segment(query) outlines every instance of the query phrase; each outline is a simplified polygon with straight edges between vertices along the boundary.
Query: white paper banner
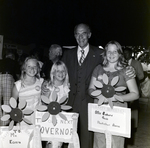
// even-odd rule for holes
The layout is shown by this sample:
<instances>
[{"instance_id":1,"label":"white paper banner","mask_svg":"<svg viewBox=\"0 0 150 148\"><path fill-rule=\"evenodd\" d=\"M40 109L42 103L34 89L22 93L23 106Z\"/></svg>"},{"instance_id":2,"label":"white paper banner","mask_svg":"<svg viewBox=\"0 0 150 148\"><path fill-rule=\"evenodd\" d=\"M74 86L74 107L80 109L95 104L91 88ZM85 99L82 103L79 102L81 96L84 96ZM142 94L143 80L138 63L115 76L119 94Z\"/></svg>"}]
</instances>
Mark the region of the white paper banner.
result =
<instances>
[{"instance_id":1,"label":"white paper banner","mask_svg":"<svg viewBox=\"0 0 150 148\"><path fill-rule=\"evenodd\" d=\"M69 142L67 143L73 142L73 138L74 132L78 131L77 130L78 113L71 113L63 112L63 114L67 117L67 121L63 120L59 115L56 115L57 123L55 126L52 123L52 115L50 115L50 117L47 121L43 122L41 120L42 117L45 112L40 112L36 111L36 125L39 125L40 127L41 137L43 141L49 141L56 140L62 142Z\"/></svg>"},{"instance_id":2,"label":"white paper banner","mask_svg":"<svg viewBox=\"0 0 150 148\"><path fill-rule=\"evenodd\" d=\"M4 127L0 127L0 148L41 148L41 140L40 136L39 127L31 126L26 126L22 127L16 126L12 128L14 129L9 131L7 126L2 126Z\"/></svg>"},{"instance_id":3,"label":"white paper banner","mask_svg":"<svg viewBox=\"0 0 150 148\"><path fill-rule=\"evenodd\" d=\"M128 108L118 107L114 106L112 110L109 105L104 105L98 106L98 104L90 103L88 105L88 123L89 123L88 127L90 131L98 132L102 133L106 133L108 130L111 134L112 135L116 135L130 138L131 126L131 110Z\"/></svg>"}]
</instances>

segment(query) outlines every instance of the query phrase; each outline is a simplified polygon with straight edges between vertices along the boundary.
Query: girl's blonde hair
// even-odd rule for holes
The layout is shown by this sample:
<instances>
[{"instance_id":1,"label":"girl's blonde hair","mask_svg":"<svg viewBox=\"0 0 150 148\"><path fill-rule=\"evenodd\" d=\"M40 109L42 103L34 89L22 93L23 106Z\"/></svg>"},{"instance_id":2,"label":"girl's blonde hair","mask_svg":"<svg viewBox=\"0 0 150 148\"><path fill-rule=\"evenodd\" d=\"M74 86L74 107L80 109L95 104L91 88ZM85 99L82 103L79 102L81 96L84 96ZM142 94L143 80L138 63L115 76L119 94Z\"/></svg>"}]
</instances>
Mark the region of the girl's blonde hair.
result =
<instances>
[{"instance_id":1,"label":"girl's blonde hair","mask_svg":"<svg viewBox=\"0 0 150 148\"><path fill-rule=\"evenodd\" d=\"M70 86L69 81L68 71L66 66L63 62L59 60L60 61L55 62L52 67L50 73L50 80L49 84L52 88L54 85L54 76L56 75L54 75L58 68L58 66L62 66L64 68L66 76L65 74L65 76L64 83L63 81L63 86Z\"/></svg>"},{"instance_id":2,"label":"girl's blonde hair","mask_svg":"<svg viewBox=\"0 0 150 148\"><path fill-rule=\"evenodd\" d=\"M39 80L40 76L40 71L41 71L39 63L37 59L33 57L27 57L24 62L21 68L21 80L23 80L26 73L25 71L27 66L27 62L30 60L32 60L36 62L37 68L37 74L34 76L37 77Z\"/></svg>"},{"instance_id":3,"label":"girl's blonde hair","mask_svg":"<svg viewBox=\"0 0 150 148\"><path fill-rule=\"evenodd\" d=\"M123 68L127 66L127 63L124 57L122 48L120 44L116 41L111 41L107 43L105 47L105 49L102 55L104 60L103 61L103 66L106 67L107 67L109 62L108 61L106 55L108 48L109 45L111 44L116 45L118 53L119 53L119 57L116 67L117 70L120 66L120 68Z\"/></svg>"}]
</instances>

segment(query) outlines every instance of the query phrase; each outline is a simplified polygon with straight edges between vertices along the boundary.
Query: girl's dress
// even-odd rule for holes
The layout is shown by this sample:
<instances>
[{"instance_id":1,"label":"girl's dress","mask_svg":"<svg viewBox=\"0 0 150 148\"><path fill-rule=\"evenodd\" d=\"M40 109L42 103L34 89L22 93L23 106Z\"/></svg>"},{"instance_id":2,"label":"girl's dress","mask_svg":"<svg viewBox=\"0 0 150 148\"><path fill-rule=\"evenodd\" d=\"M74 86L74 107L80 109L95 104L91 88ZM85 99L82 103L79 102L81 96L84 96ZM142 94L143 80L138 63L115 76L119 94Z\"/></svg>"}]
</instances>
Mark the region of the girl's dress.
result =
<instances>
[{"instance_id":1,"label":"girl's dress","mask_svg":"<svg viewBox=\"0 0 150 148\"><path fill-rule=\"evenodd\" d=\"M25 109L33 109L31 110L35 111L35 107L41 103L41 97L40 99L41 93L41 86L43 82L43 78L39 78L41 79L36 79L36 82L32 85L26 85L20 80L16 81L15 84L17 89L19 93L19 101L24 100L27 102L27 107L26 105ZM34 112L33 114L29 116L25 116L25 118L26 118L32 122L34 125L35 121L35 119ZM21 125L26 125L25 123L21 122Z\"/></svg>"},{"instance_id":2,"label":"girl's dress","mask_svg":"<svg viewBox=\"0 0 150 148\"><path fill-rule=\"evenodd\" d=\"M68 99L68 95L70 90L68 86L60 85L61 86L53 87L49 87L48 85L48 87L51 93L53 91L55 90L57 93L57 103L62 97L66 96ZM62 142L54 141L51 142L52 146L49 147L51 148L61 148L62 144ZM51 95L53 93L49 94ZM50 96L48 97L50 98ZM51 99L50 101L52 101Z\"/></svg>"},{"instance_id":3,"label":"girl's dress","mask_svg":"<svg viewBox=\"0 0 150 148\"><path fill-rule=\"evenodd\" d=\"M43 82L44 79L42 78L38 79L36 79L36 82L32 85L26 85L20 80L16 81L15 84L16 87L18 92L19 92L19 101L24 100L28 103L27 104L25 108L26 109L30 109L34 111L36 110L35 107L41 103L41 97L40 99L41 93L41 86ZM41 143L40 129L35 126L34 126L33 131L33 134L29 135L32 137L29 142L28 140L30 146L28 147L38 148L42 148ZM24 116L24 118L28 119L33 125L35 125L35 113L34 113L29 116ZM28 129L30 125L26 124L23 120L20 124L24 129Z\"/></svg>"},{"instance_id":4,"label":"girl's dress","mask_svg":"<svg viewBox=\"0 0 150 148\"><path fill-rule=\"evenodd\" d=\"M101 65L98 65L94 70L92 76L96 78L103 83L102 79L102 75L105 73L108 77L109 79L109 83L110 83L112 79L116 76L119 76L119 80L117 84L116 83L115 87L123 86L127 87L126 81L127 82L130 78L124 73L126 72L126 68L124 68L120 70L118 70L114 72L105 71ZM106 143L105 134L101 133L99 133L95 132L94 135L94 148L106 148ZM124 148L124 137L116 136L112 136L112 142L113 148ZM127 102L123 102L115 101L117 102L113 102L114 106L127 107ZM117 93L115 94L120 95L126 94L126 91Z\"/></svg>"}]
</instances>

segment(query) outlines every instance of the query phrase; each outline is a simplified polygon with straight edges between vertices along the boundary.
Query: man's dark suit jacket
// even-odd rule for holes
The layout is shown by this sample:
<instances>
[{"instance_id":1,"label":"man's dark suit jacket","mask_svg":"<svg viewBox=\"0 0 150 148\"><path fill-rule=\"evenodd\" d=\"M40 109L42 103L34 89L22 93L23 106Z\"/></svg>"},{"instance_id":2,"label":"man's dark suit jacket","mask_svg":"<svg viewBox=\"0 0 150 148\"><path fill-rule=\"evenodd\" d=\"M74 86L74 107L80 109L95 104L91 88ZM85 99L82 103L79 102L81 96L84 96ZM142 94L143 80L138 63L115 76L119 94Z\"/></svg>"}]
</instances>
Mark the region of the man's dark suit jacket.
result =
<instances>
[{"instance_id":1,"label":"man's dark suit jacket","mask_svg":"<svg viewBox=\"0 0 150 148\"><path fill-rule=\"evenodd\" d=\"M70 85L71 85L69 99L68 104L72 106L75 98L76 93L79 93L79 92L77 92L78 76L78 71L77 71L79 64L78 65L77 52L77 46L76 48L70 49L66 49L63 54L62 60L66 65L68 70ZM85 60L86 60L86 65L85 71L82 71L84 76L84 80L80 80L85 83L82 84L82 88L80 88L80 94L81 93L83 94L82 97L83 97L82 100L85 99L87 99L88 89L92 73L94 69L97 65L102 63L102 57L101 55L103 52L104 51L94 46L89 45L89 52ZM88 94L88 102L93 102L93 100Z\"/></svg>"},{"instance_id":2,"label":"man's dark suit jacket","mask_svg":"<svg viewBox=\"0 0 150 148\"><path fill-rule=\"evenodd\" d=\"M102 63L102 55L101 57L102 52L104 51L96 47L90 45L88 54L83 63L80 67L78 63L77 52L77 47L72 49L65 50L63 54L62 60L66 65L68 69L69 78L70 84L70 88L68 104L72 106L73 108L73 110L71 111L79 113L79 118L78 123L79 121L78 133L80 138L81 148L91 148L92 146L92 141L91 143L92 138L90 138L88 130L88 103L92 103L94 99L90 97L88 93L88 89L91 78L92 73L94 69L97 65Z\"/></svg>"}]
</instances>

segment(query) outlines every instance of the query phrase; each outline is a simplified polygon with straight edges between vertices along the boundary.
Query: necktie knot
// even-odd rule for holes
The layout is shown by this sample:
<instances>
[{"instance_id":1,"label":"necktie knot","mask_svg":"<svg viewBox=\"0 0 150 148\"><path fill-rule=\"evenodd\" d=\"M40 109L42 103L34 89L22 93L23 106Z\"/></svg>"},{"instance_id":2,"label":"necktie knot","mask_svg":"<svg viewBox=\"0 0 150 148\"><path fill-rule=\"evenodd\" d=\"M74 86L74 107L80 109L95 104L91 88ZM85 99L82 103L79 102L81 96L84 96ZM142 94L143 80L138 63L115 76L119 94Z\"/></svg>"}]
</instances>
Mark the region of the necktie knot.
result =
<instances>
[{"instance_id":1,"label":"necktie knot","mask_svg":"<svg viewBox=\"0 0 150 148\"><path fill-rule=\"evenodd\" d=\"M81 54L84 54L84 50L81 50Z\"/></svg>"}]
</instances>

